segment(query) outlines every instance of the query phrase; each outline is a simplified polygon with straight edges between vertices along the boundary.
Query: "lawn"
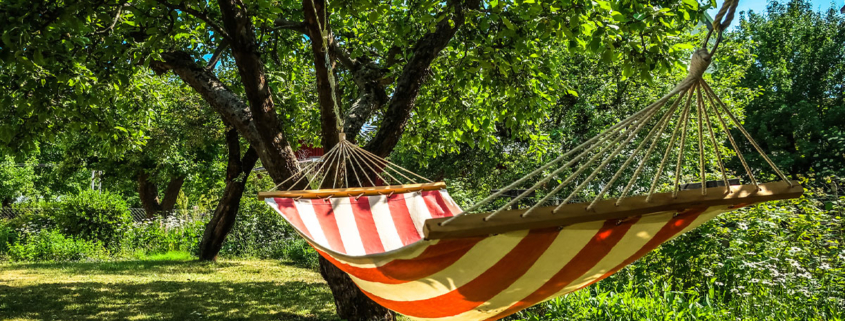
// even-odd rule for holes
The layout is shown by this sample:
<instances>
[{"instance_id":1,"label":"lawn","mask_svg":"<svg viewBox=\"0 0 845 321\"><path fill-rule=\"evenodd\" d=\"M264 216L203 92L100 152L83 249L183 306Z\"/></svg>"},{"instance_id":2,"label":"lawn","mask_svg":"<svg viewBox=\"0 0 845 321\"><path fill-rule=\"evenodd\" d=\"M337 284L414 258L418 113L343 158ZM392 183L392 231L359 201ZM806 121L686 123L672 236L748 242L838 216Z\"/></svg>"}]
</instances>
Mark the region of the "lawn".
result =
<instances>
[{"instance_id":1,"label":"lawn","mask_svg":"<svg viewBox=\"0 0 845 321\"><path fill-rule=\"evenodd\" d=\"M196 262L186 252L110 262L0 264L0 319L5 320L279 320L336 320L331 293L318 272L270 260L222 260L217 263Z\"/></svg>"}]
</instances>

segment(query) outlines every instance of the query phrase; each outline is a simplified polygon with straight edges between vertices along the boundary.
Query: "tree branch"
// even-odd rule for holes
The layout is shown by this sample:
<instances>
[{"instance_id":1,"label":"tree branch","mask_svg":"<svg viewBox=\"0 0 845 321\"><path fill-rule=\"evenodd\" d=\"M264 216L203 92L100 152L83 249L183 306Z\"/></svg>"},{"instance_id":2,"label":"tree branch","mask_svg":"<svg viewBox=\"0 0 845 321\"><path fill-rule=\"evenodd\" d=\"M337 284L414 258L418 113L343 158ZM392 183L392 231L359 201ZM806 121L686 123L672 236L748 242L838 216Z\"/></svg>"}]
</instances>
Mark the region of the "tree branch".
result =
<instances>
[{"instance_id":1,"label":"tree branch","mask_svg":"<svg viewBox=\"0 0 845 321\"><path fill-rule=\"evenodd\" d=\"M222 56L222 55L229 46L229 41L225 39L224 39L215 51L215 52L210 59L207 64L206 67L207 70L211 70L215 69L217 64Z\"/></svg>"},{"instance_id":2,"label":"tree branch","mask_svg":"<svg viewBox=\"0 0 845 321\"><path fill-rule=\"evenodd\" d=\"M305 25L305 22L298 21L290 21L280 18L279 18L274 21L274 29L286 29L296 31L302 34L306 34L307 32Z\"/></svg>"},{"instance_id":3,"label":"tree branch","mask_svg":"<svg viewBox=\"0 0 845 321\"><path fill-rule=\"evenodd\" d=\"M128 5L124 0L118 7L117 11L113 20L111 24L105 29L94 32L95 36L97 34L104 34L112 31L116 25L120 18L122 13L123 7L128 6Z\"/></svg>"},{"instance_id":4,"label":"tree branch","mask_svg":"<svg viewBox=\"0 0 845 321\"><path fill-rule=\"evenodd\" d=\"M158 2L172 10L180 10L189 14L203 21L208 26L221 35L224 39L230 39L230 35L205 13L189 7L183 3L177 5L171 4L166 0L157 0Z\"/></svg>"},{"instance_id":5,"label":"tree branch","mask_svg":"<svg viewBox=\"0 0 845 321\"><path fill-rule=\"evenodd\" d=\"M152 61L149 66L159 75L171 71L200 94L207 103L230 124L254 147L268 172L274 180L280 182L298 170L298 165L294 154L282 132L278 130L272 131L266 130L267 126L262 126L255 119L253 110L242 101L240 97L228 88L209 70L198 65L188 53L179 51L161 54L163 61ZM279 125L275 122L274 127Z\"/></svg>"},{"instance_id":6,"label":"tree branch","mask_svg":"<svg viewBox=\"0 0 845 321\"><path fill-rule=\"evenodd\" d=\"M240 77L253 119L252 123L255 127L258 135L258 140L250 142L256 149L264 166L274 181L278 183L285 180L299 169L295 155L281 128L281 124L276 113L271 91L260 55L258 43L255 36L255 28L243 2L239 0L218 0L224 26L229 33L231 44L231 49ZM239 129L243 136L247 135Z\"/></svg>"},{"instance_id":7,"label":"tree branch","mask_svg":"<svg viewBox=\"0 0 845 321\"><path fill-rule=\"evenodd\" d=\"M445 17L438 23L434 32L426 34L415 43L412 50L412 56L406 64L397 80L395 89L388 106L379 129L373 139L366 145L366 149L381 157L387 157L396 145L404 131L419 92L426 76L429 72L430 65L437 56L448 44L465 20L466 10L479 8L480 0L470 0L451 3L444 11L455 10L450 16Z\"/></svg>"}]
</instances>

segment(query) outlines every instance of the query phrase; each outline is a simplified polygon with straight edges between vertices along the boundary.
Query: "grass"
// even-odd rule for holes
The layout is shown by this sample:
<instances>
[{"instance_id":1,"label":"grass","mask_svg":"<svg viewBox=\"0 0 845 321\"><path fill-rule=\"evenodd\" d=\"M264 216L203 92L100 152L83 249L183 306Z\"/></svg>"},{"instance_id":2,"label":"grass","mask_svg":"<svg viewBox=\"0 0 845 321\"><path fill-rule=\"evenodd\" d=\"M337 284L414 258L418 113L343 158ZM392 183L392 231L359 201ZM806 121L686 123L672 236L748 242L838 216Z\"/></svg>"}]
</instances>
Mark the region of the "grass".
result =
<instances>
[{"instance_id":1,"label":"grass","mask_svg":"<svg viewBox=\"0 0 845 321\"><path fill-rule=\"evenodd\" d=\"M196 262L188 253L176 252L121 261L103 262L0 264L0 319L5 320L268 320L337 320L330 291L318 272L268 260L222 260L217 263Z\"/></svg>"}]
</instances>

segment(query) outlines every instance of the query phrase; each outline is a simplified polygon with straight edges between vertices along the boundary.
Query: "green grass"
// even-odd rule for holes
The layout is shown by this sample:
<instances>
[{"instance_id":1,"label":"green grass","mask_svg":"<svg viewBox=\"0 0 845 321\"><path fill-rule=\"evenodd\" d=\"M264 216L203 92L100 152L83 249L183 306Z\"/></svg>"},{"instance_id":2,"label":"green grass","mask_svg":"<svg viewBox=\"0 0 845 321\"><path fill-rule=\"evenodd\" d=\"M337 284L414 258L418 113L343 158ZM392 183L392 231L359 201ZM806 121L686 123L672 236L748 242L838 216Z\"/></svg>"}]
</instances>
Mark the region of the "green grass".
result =
<instances>
[{"instance_id":1,"label":"green grass","mask_svg":"<svg viewBox=\"0 0 845 321\"><path fill-rule=\"evenodd\" d=\"M222 260L217 263L196 262L188 253L175 252L120 261L100 262L0 264L0 319L5 320L268 320L336 320L331 293L318 272L268 260Z\"/></svg>"}]
</instances>

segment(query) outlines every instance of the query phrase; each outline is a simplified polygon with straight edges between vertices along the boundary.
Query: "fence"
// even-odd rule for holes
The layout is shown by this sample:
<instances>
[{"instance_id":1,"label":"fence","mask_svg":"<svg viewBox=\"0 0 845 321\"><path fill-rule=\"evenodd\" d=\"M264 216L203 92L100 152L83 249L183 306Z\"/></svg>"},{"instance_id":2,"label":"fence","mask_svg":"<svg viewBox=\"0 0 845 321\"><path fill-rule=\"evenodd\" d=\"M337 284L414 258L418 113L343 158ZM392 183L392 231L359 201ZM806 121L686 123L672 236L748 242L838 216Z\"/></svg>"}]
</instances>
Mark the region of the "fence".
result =
<instances>
[{"instance_id":1,"label":"fence","mask_svg":"<svg viewBox=\"0 0 845 321\"><path fill-rule=\"evenodd\" d=\"M201 220L210 215L210 213L196 209L178 209L174 210L157 212L154 216L156 218L173 218L188 221ZM12 219L21 215L30 214L38 214L46 211L50 211L50 209L38 208L0 208L0 219ZM142 208L130 208L129 211L134 221L139 222L143 221L147 219L146 211Z\"/></svg>"}]
</instances>

